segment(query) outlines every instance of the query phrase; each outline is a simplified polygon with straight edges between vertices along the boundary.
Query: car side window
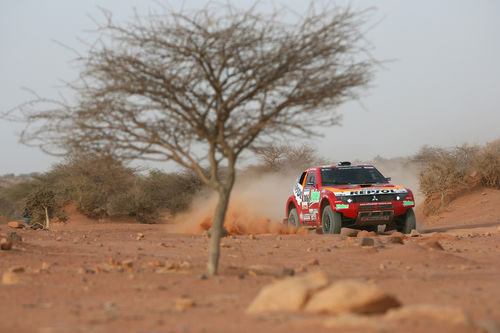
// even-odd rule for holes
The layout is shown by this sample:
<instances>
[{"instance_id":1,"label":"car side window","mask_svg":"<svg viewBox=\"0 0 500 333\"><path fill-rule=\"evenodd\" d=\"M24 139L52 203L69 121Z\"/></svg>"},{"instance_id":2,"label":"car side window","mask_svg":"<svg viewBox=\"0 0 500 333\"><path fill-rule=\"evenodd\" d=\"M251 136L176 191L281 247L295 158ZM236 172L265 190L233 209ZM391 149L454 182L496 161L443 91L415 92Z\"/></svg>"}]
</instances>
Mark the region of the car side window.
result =
<instances>
[{"instance_id":1,"label":"car side window","mask_svg":"<svg viewBox=\"0 0 500 333\"><path fill-rule=\"evenodd\" d=\"M303 184L305 176L306 176L306 172L304 171L299 178L298 184L299 183L301 185Z\"/></svg>"},{"instance_id":2,"label":"car side window","mask_svg":"<svg viewBox=\"0 0 500 333\"><path fill-rule=\"evenodd\" d=\"M315 176L314 174L310 174L307 176L306 185L307 186L314 186L316 185L316 181Z\"/></svg>"}]
</instances>

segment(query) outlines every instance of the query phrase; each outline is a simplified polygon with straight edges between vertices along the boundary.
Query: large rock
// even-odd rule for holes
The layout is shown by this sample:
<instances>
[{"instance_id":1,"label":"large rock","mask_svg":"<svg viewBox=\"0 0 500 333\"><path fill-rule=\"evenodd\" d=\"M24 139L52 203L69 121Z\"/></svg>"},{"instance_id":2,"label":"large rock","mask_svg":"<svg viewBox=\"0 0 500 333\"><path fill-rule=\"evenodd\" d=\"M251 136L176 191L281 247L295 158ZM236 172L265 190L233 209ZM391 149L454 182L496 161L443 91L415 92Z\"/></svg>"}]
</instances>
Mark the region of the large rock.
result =
<instances>
[{"instance_id":1,"label":"large rock","mask_svg":"<svg viewBox=\"0 0 500 333\"><path fill-rule=\"evenodd\" d=\"M267 286L263 287L257 296L247 309L247 313L277 312L284 311L298 311L302 309L308 299L315 291L328 285L328 279L325 273L318 271L304 276L287 278L275 282Z\"/></svg>"},{"instance_id":2,"label":"large rock","mask_svg":"<svg viewBox=\"0 0 500 333\"><path fill-rule=\"evenodd\" d=\"M420 304L418 305L414 305L406 306L396 309L391 310L385 315L384 319L388 321L420 321L424 319L429 319L448 323L456 325L464 325L468 326L472 325L472 321L468 313L464 310L458 307L448 306L442 306L430 304Z\"/></svg>"},{"instance_id":3,"label":"large rock","mask_svg":"<svg viewBox=\"0 0 500 333\"><path fill-rule=\"evenodd\" d=\"M399 307L401 304L396 298L386 293L375 285L366 282L362 282L354 280L342 280L334 283L329 287L318 292L312 296L305 308L307 312L336 314L343 313L372 314L383 313L392 308Z\"/></svg>"},{"instance_id":4,"label":"large rock","mask_svg":"<svg viewBox=\"0 0 500 333\"><path fill-rule=\"evenodd\" d=\"M26 226L22 223L15 221L10 221L12 222L8 222L8 227L13 228L15 228L20 229L25 227Z\"/></svg>"}]
</instances>

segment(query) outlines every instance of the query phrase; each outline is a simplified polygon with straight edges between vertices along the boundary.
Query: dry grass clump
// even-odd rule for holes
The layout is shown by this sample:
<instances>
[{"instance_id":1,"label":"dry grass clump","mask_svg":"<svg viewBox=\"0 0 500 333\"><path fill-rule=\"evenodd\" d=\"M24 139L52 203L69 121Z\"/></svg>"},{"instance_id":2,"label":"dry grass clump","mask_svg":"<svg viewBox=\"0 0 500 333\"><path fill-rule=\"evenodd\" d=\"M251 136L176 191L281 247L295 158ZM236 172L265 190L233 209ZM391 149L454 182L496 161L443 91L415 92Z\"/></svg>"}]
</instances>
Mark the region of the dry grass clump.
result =
<instances>
[{"instance_id":1,"label":"dry grass clump","mask_svg":"<svg viewBox=\"0 0 500 333\"><path fill-rule=\"evenodd\" d=\"M448 204L462 192L481 185L482 186L500 189L500 140L497 140L482 147L465 145L447 149L425 146L415 155L414 160L421 165L421 170L419 174L420 188L421 192L425 195L424 208L424 214L429 215L434 215L438 214L445 209Z\"/></svg>"}]
</instances>

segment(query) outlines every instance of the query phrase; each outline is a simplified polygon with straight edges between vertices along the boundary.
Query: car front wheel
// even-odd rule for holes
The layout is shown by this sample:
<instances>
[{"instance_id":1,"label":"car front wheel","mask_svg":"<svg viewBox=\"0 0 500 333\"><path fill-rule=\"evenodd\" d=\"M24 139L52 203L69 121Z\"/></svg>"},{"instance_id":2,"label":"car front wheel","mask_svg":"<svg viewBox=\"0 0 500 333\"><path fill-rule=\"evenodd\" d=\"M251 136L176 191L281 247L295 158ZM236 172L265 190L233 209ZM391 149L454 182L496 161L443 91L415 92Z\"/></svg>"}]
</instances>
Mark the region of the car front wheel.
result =
<instances>
[{"instance_id":1,"label":"car front wheel","mask_svg":"<svg viewBox=\"0 0 500 333\"><path fill-rule=\"evenodd\" d=\"M416 229L416 220L414 212L412 208L409 208L405 214L404 215L400 224L398 225L397 226L397 230L403 234L407 234L411 233L411 230Z\"/></svg>"},{"instance_id":2,"label":"car front wheel","mask_svg":"<svg viewBox=\"0 0 500 333\"><path fill-rule=\"evenodd\" d=\"M324 234L339 234L341 230L341 214L337 212L332 211L331 207L327 206L323 211L322 218L322 230Z\"/></svg>"}]
</instances>

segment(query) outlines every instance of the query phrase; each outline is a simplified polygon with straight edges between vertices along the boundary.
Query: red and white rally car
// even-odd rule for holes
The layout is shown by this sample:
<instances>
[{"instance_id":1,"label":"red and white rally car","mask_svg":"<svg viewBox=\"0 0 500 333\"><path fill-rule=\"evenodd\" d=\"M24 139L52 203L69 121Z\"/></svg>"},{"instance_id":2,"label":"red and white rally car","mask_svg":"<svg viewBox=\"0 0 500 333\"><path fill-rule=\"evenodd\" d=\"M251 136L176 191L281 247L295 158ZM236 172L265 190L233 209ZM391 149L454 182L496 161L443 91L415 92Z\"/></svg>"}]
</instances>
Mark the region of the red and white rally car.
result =
<instances>
[{"instance_id":1,"label":"red and white rally car","mask_svg":"<svg viewBox=\"0 0 500 333\"><path fill-rule=\"evenodd\" d=\"M317 227L321 226L323 233L338 234L342 227L346 227L371 230L376 231L378 225L394 226L400 232L409 233L416 228L416 221L413 209L415 202L412 191L406 188L388 183L392 179L384 177L373 165L353 165L349 162L341 162L337 165L314 167L303 172L296 182L293 191L287 202L286 213L288 224L297 227Z\"/></svg>"}]
</instances>

